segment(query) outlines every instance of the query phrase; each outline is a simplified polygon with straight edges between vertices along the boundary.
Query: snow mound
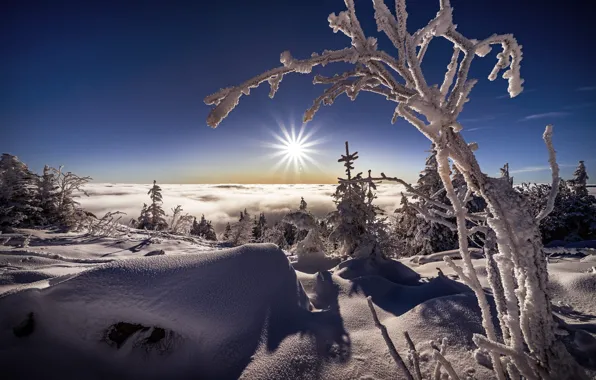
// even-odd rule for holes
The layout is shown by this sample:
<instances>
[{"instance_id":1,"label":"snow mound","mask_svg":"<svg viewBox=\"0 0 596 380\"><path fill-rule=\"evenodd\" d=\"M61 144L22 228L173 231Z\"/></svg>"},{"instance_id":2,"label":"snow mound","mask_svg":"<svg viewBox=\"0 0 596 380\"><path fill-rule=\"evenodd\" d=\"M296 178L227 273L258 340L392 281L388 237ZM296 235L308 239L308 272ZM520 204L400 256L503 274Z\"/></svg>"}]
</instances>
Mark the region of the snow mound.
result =
<instances>
[{"instance_id":1,"label":"snow mound","mask_svg":"<svg viewBox=\"0 0 596 380\"><path fill-rule=\"evenodd\" d=\"M428 255L420 255L412 256L411 262L421 265L433 262L441 262L445 256L450 257L455 260L461 260L461 256L459 250L455 249L456 250L451 250L433 253ZM472 259L479 259L484 257L482 249L474 248L469 248L470 255Z\"/></svg>"},{"instance_id":2,"label":"snow mound","mask_svg":"<svg viewBox=\"0 0 596 380\"><path fill-rule=\"evenodd\" d=\"M374 259L364 258L348 259L337 266L338 268L335 274L345 279L353 279L364 276L379 276L397 284L416 284L420 279L420 275L405 265L398 261L391 259L386 259L378 258Z\"/></svg>"},{"instance_id":3,"label":"snow mound","mask_svg":"<svg viewBox=\"0 0 596 380\"><path fill-rule=\"evenodd\" d=\"M464 374L472 367L475 371L474 378L481 379L491 379L495 377L492 371L478 365L473 355L473 351L476 347L472 340L473 334L485 334L481 322L480 310L473 292L434 298L420 304L406 313L396 318L387 319L385 323L396 346L398 352L408 352L408 348L402 333L407 331L423 356L421 366L424 378L432 378L432 368L427 361L424 354L431 351L429 342L431 338L438 345L442 339L446 337L448 344L445 357L449 360L458 374Z\"/></svg>"},{"instance_id":4,"label":"snow mound","mask_svg":"<svg viewBox=\"0 0 596 380\"><path fill-rule=\"evenodd\" d=\"M145 257L115 261L91 269L46 289L28 289L0 298L0 363L5 378L46 378L48 369L72 378L130 378L237 378L264 337L268 347L275 348L294 324L280 321L291 321L309 308L308 300L283 252L273 244L254 244L227 250L191 255ZM106 343L106 338L119 322L146 327L144 336L135 335L129 344L116 348ZM167 342L168 350L148 350L139 343L148 339L157 330L159 336L172 338ZM28 322L29 314L32 333L17 338L14 328Z\"/></svg>"},{"instance_id":5,"label":"snow mound","mask_svg":"<svg viewBox=\"0 0 596 380\"><path fill-rule=\"evenodd\" d=\"M11 270L0 273L0 286L4 285L19 284L23 284L30 283L47 279L52 277L51 275L41 272L37 271L15 270Z\"/></svg>"},{"instance_id":6,"label":"snow mound","mask_svg":"<svg viewBox=\"0 0 596 380\"><path fill-rule=\"evenodd\" d=\"M335 267L340 263L341 259L336 257L316 256L304 258L300 257L296 261L292 261L291 263L294 269L301 272L311 274L327 271Z\"/></svg>"}]
</instances>

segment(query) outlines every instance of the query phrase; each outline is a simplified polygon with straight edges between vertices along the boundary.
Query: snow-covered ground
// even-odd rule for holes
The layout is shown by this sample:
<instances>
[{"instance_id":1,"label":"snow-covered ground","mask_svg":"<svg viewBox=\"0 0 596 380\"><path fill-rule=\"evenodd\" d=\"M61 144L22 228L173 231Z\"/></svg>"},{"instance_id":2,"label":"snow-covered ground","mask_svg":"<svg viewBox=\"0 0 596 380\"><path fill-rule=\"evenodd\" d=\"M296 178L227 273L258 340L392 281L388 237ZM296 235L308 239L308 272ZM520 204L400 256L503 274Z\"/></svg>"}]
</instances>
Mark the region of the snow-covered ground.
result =
<instances>
[{"instance_id":1,"label":"snow-covered ground","mask_svg":"<svg viewBox=\"0 0 596 380\"><path fill-rule=\"evenodd\" d=\"M385 379L402 377L371 317L366 297L370 296L398 351L406 358L408 350L403 334L407 330L422 355L422 370L427 373L433 370L429 341L448 340L446 355L462 378L491 379L493 373L475 362L472 335L483 331L475 297L442 261L411 259L371 262L364 260L345 261L329 273L309 274L293 269L284 252L272 244L249 245L229 249L198 239L169 237L151 238L139 232L118 238L96 238L74 233L63 234L46 231L21 230L0 249L0 366L3 379L67 378L88 379L99 378L306 379ZM560 331L572 353L588 368L596 369L596 251L592 249L550 248L549 271L556 316L562 319ZM473 262L486 287L486 272L483 258ZM32 234L28 248L20 248L24 236Z\"/></svg>"}]
</instances>

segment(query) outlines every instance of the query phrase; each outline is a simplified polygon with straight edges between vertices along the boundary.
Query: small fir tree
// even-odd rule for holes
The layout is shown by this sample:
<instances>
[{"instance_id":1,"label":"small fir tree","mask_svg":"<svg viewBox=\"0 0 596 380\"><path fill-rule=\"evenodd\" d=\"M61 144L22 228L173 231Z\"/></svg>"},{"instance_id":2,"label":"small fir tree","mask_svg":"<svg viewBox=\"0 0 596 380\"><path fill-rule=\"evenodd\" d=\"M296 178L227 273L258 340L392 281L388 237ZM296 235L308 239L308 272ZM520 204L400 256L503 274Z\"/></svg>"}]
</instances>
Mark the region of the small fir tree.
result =
<instances>
[{"instance_id":1,"label":"small fir tree","mask_svg":"<svg viewBox=\"0 0 596 380\"><path fill-rule=\"evenodd\" d=\"M151 203L147 210L150 215L150 229L155 230L165 230L168 226L165 217L165 213L162 207L163 200L160 186L156 184L156 181L154 180L152 188L148 192L149 197L150 195Z\"/></svg>"}]
</instances>

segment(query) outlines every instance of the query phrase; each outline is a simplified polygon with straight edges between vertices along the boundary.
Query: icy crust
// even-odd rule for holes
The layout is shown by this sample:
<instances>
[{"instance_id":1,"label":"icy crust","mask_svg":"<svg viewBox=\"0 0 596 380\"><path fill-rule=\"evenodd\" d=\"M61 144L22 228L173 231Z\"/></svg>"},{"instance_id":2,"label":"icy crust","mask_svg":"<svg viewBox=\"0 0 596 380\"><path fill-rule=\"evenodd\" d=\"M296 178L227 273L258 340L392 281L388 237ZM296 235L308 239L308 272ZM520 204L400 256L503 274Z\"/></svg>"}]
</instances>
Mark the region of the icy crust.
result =
<instances>
[{"instance_id":1,"label":"icy crust","mask_svg":"<svg viewBox=\"0 0 596 380\"><path fill-rule=\"evenodd\" d=\"M39 378L61 374L68 378L128 378L140 376L150 378L200 378L237 378L261 341L265 338L266 345L273 348L290 332L285 329L296 326L291 321L309 308L309 302L283 252L273 244L260 244L191 256L159 256L117 261L102 265L46 289L30 289L0 298L0 364L8 378ZM135 346L116 349L105 343L106 334L110 327L121 322L165 329L168 350L154 351ZM12 330L24 321L31 312L36 326L29 336L17 338Z\"/></svg>"}]
</instances>

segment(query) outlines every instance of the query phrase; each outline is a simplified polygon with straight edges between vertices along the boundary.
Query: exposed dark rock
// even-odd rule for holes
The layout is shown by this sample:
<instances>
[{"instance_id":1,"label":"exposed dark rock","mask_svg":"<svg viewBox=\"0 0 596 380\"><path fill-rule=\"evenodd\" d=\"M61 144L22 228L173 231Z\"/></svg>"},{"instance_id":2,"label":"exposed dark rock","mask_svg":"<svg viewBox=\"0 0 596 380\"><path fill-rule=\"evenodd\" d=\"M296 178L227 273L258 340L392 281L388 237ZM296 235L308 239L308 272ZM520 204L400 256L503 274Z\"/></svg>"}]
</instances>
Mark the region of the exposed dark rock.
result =
<instances>
[{"instance_id":1,"label":"exposed dark rock","mask_svg":"<svg viewBox=\"0 0 596 380\"><path fill-rule=\"evenodd\" d=\"M149 335L142 342L142 344L152 345L161 342L166 336L166 330L159 327L149 327L138 324L124 322L120 322L111 326L108 330L106 336L106 340L111 344L115 344L119 350L129 338L138 332L143 332Z\"/></svg>"},{"instance_id":2,"label":"exposed dark rock","mask_svg":"<svg viewBox=\"0 0 596 380\"><path fill-rule=\"evenodd\" d=\"M165 255L165 251L163 250L153 250L155 251L151 251L144 255L145 256L152 256L161 255Z\"/></svg>"},{"instance_id":3,"label":"exposed dark rock","mask_svg":"<svg viewBox=\"0 0 596 380\"><path fill-rule=\"evenodd\" d=\"M149 328L139 324L134 324L123 322L119 322L112 326L108 331L107 335L107 339L112 342L115 343L117 348L120 348L129 337L138 331L145 331L149 329Z\"/></svg>"}]
</instances>

